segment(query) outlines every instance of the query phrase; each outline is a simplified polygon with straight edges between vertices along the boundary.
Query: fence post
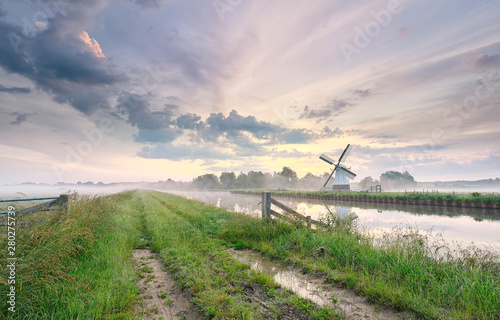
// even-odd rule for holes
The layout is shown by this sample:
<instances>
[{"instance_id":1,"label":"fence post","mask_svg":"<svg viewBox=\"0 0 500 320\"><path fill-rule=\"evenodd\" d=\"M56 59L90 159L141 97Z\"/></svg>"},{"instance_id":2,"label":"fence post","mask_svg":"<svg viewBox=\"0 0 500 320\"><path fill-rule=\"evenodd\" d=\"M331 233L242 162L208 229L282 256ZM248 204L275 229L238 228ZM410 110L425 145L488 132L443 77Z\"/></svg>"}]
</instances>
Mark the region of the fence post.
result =
<instances>
[{"instance_id":1,"label":"fence post","mask_svg":"<svg viewBox=\"0 0 500 320\"><path fill-rule=\"evenodd\" d=\"M271 193L267 192L263 192L265 193L262 193L262 219L264 220L268 220L270 217L271 199Z\"/></svg>"},{"instance_id":2,"label":"fence post","mask_svg":"<svg viewBox=\"0 0 500 320\"><path fill-rule=\"evenodd\" d=\"M311 216L307 216L306 219L307 217L307 228L311 228Z\"/></svg>"},{"instance_id":3,"label":"fence post","mask_svg":"<svg viewBox=\"0 0 500 320\"><path fill-rule=\"evenodd\" d=\"M59 206L62 211L67 212L69 198L68 195L64 194L59 196Z\"/></svg>"}]
</instances>

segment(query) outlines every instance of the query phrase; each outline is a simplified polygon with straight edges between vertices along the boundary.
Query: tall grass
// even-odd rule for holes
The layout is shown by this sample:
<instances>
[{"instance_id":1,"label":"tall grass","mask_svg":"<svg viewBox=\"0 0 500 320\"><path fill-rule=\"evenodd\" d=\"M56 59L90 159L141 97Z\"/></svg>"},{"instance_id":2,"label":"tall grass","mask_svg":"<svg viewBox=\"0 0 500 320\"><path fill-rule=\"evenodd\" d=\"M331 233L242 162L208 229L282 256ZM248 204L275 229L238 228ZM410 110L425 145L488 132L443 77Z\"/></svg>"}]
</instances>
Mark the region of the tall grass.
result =
<instances>
[{"instance_id":1,"label":"tall grass","mask_svg":"<svg viewBox=\"0 0 500 320\"><path fill-rule=\"evenodd\" d=\"M247 246L266 254L273 258L301 267L306 272L315 272L325 276L333 283L340 283L366 296L378 304L391 306L398 310L412 310L424 318L445 319L500 319L500 254L490 251L484 251L471 247L455 250L448 247L442 242L430 242L429 236L414 229L394 229L375 240L352 230L352 228L333 228L315 231L299 227L295 229L280 228L281 234L276 234L276 222L267 223L257 220L248 219L244 224L231 221L220 231L219 236L233 243L242 242ZM320 247L322 254L317 254Z\"/></svg>"},{"instance_id":2,"label":"tall grass","mask_svg":"<svg viewBox=\"0 0 500 320\"><path fill-rule=\"evenodd\" d=\"M18 220L16 248L17 265L16 274L16 313L9 312L5 297L0 301L2 317L8 319L130 319L131 307L137 293L134 283L135 277L130 260L131 249L135 240L131 228L131 224L117 223L121 219L126 219L115 214L114 199L107 197L80 197L73 194L67 214L59 211L38 213L35 220L32 216L24 218L37 222L21 227ZM0 275L0 296L6 297L8 270L2 268ZM7 261L7 252L3 249L0 253L0 261ZM6 237L1 237L0 243L1 248L6 248Z\"/></svg>"}]
</instances>

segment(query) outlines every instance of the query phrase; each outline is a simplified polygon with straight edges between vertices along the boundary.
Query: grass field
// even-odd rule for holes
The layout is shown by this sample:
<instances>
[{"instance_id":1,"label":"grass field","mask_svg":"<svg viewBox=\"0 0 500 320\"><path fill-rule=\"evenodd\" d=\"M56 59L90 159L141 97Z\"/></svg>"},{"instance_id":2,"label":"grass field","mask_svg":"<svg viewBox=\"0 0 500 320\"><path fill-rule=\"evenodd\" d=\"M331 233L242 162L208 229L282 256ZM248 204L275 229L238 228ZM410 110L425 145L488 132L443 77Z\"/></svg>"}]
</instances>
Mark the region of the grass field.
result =
<instances>
[{"instance_id":1,"label":"grass field","mask_svg":"<svg viewBox=\"0 0 500 320\"><path fill-rule=\"evenodd\" d=\"M3 267L0 274L1 316L8 319L141 319L133 307L138 295L137 282L139 276L132 263L131 255L134 247L148 245L159 254L180 288L189 294L192 302L208 319L265 319L276 318L319 319L340 319L344 317L338 310L320 307L280 287L270 278L233 259L226 249L230 247L253 249L282 263L295 265L304 272L324 277L329 283L343 286L367 297L376 305L390 307L396 310L410 310L422 319L500 319L500 265L494 253L467 248L459 252L451 252L445 247L429 247L424 236L413 230L400 230L379 239L377 245L346 225L333 226L326 230L311 230L298 225L274 221L268 222L176 196L150 191L132 191L104 197L73 197L68 214L55 212L45 213L44 222L16 230L16 314L9 312L7 301L9 270ZM0 246L7 248L6 232L1 233ZM0 256L1 261L7 261L7 251L2 249ZM250 296L246 288L253 288Z\"/></svg>"}]
</instances>

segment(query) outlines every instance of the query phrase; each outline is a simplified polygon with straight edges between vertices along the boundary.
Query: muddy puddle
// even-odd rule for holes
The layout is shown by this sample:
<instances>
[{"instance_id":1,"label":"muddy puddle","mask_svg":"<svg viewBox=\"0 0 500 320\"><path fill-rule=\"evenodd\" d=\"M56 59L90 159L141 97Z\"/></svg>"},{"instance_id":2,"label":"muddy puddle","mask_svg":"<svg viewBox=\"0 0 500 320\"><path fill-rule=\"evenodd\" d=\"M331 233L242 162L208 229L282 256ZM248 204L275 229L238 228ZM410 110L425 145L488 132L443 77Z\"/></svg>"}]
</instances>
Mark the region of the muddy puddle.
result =
<instances>
[{"instance_id":1,"label":"muddy puddle","mask_svg":"<svg viewBox=\"0 0 500 320\"><path fill-rule=\"evenodd\" d=\"M371 304L364 297L357 295L351 290L336 287L330 284L326 284L324 279L315 278L311 276L301 274L299 270L276 263L258 253L247 251L237 251L231 248L229 252L234 258L250 266L252 270L256 270L271 277L283 287L293 291L300 296L308 299L322 306L336 306L345 312L348 319L407 319L411 317L406 314L398 314L392 310L384 308L376 308Z\"/></svg>"}]
</instances>

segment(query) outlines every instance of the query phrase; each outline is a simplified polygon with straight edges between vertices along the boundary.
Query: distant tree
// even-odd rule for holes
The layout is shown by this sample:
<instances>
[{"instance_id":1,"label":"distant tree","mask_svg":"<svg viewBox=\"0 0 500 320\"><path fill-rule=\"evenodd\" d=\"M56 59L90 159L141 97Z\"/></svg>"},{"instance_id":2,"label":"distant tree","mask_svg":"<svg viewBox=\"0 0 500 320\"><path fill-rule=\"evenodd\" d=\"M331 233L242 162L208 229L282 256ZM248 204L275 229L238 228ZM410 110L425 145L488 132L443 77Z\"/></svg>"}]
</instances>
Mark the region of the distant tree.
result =
<instances>
[{"instance_id":1,"label":"distant tree","mask_svg":"<svg viewBox=\"0 0 500 320\"><path fill-rule=\"evenodd\" d=\"M258 172L254 171L250 171L247 176L248 176L248 181L250 189L251 188L264 188L266 184L266 176L260 171Z\"/></svg>"},{"instance_id":2,"label":"distant tree","mask_svg":"<svg viewBox=\"0 0 500 320\"><path fill-rule=\"evenodd\" d=\"M204 174L206 175L199 176L193 180L193 184L192 182L194 188L203 189L214 189L219 188L219 180L217 176L213 174Z\"/></svg>"},{"instance_id":3,"label":"distant tree","mask_svg":"<svg viewBox=\"0 0 500 320\"><path fill-rule=\"evenodd\" d=\"M287 186L296 186L298 178L297 179L297 174L295 171L288 167L283 167L282 171L277 174L285 179L284 180L284 181Z\"/></svg>"},{"instance_id":4,"label":"distant tree","mask_svg":"<svg viewBox=\"0 0 500 320\"><path fill-rule=\"evenodd\" d=\"M242 172L239 172L241 173L237 176L233 185L236 188L242 189L246 189L250 187L248 176L248 175Z\"/></svg>"},{"instance_id":5,"label":"distant tree","mask_svg":"<svg viewBox=\"0 0 500 320\"><path fill-rule=\"evenodd\" d=\"M309 172L304 176L304 177L299 180L299 187L301 188L314 189L319 189L322 185L326 179L326 177L321 176L317 176Z\"/></svg>"},{"instance_id":6,"label":"distant tree","mask_svg":"<svg viewBox=\"0 0 500 320\"><path fill-rule=\"evenodd\" d=\"M221 188L228 189L232 188L234 183L236 179L236 176L234 172L222 172L219 179L220 180Z\"/></svg>"},{"instance_id":7,"label":"distant tree","mask_svg":"<svg viewBox=\"0 0 500 320\"><path fill-rule=\"evenodd\" d=\"M413 176L412 176L406 171L402 173L395 171L386 171L385 173L381 174L380 179L381 186L385 189L400 189L408 187L413 187L417 184Z\"/></svg>"},{"instance_id":8,"label":"distant tree","mask_svg":"<svg viewBox=\"0 0 500 320\"><path fill-rule=\"evenodd\" d=\"M363 190L366 190L373 186L380 184L381 183L377 180L375 180L370 176L363 178L358 184L359 188Z\"/></svg>"}]
</instances>

